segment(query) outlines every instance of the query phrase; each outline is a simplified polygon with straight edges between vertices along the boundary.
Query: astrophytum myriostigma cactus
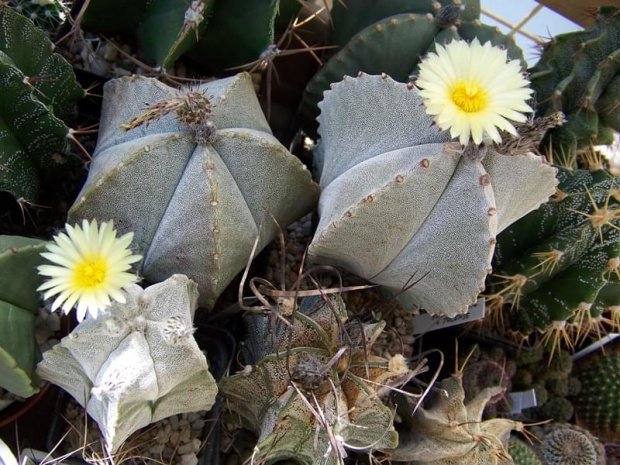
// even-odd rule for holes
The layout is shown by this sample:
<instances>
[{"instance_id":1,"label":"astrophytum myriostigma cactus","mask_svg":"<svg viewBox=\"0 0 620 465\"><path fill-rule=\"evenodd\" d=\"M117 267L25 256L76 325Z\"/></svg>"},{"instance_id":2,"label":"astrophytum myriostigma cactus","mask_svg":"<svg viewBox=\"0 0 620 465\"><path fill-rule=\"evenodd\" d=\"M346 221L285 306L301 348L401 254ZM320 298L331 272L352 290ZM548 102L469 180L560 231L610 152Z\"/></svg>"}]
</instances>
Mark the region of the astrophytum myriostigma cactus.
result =
<instances>
[{"instance_id":1,"label":"astrophytum myriostigma cactus","mask_svg":"<svg viewBox=\"0 0 620 465\"><path fill-rule=\"evenodd\" d=\"M210 82L192 89L175 90L154 79L135 77L117 79L106 84L99 138L87 181L70 212L72 223L84 219L113 220L120 233L135 232L134 241L144 259L138 272L151 282L162 281L174 273L185 274L198 283L201 306L210 307L226 286L246 264L262 221L259 250L272 240L277 232L271 214L283 228L311 210L316 202L319 190L305 166L274 138L257 100L249 75L245 74Z\"/></svg>"},{"instance_id":2,"label":"astrophytum myriostigma cactus","mask_svg":"<svg viewBox=\"0 0 620 465\"><path fill-rule=\"evenodd\" d=\"M111 453L115 452L134 431L174 414L210 409L214 402L217 390L216 383L209 372L206 359L193 337L193 319L198 297L196 284L183 275L175 275L164 282L143 289L136 285L129 286L126 296L127 304L115 302L97 319L87 318L56 346L45 353L37 372L42 378L60 386L75 398L98 424Z\"/></svg>"},{"instance_id":3,"label":"astrophytum myriostigma cactus","mask_svg":"<svg viewBox=\"0 0 620 465\"><path fill-rule=\"evenodd\" d=\"M321 140L315 152L322 190L319 206L320 221L308 253L314 262L341 266L372 282L382 285L394 292L405 306L422 308L431 313L451 316L465 312L481 290L490 266L497 233L545 201L556 190L555 170L533 154L503 155L489 147L485 158L466 156L459 143L451 143L449 134L432 127L432 118L426 115L421 99L411 85L400 84L385 76L361 75L357 78L346 78L325 94L319 119ZM417 278L423 278L411 288L408 284Z\"/></svg>"}]
</instances>

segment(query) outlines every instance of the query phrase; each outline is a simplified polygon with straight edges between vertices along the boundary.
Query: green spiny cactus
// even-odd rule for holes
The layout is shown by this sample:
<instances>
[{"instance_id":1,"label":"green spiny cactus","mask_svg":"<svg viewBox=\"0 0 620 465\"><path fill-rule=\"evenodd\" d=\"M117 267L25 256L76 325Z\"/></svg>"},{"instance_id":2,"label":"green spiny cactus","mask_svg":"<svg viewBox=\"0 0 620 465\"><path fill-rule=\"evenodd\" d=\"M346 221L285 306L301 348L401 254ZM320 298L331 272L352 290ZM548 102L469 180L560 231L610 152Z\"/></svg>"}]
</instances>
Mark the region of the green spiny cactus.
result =
<instances>
[{"instance_id":1,"label":"green spiny cactus","mask_svg":"<svg viewBox=\"0 0 620 465\"><path fill-rule=\"evenodd\" d=\"M508 319L501 314L509 306L517 326L511 328L527 335L537 329L545 332L545 338L557 348L563 340L571 347L591 331L600 331L604 323L617 324L619 318L615 309L620 303L620 294L614 284L620 267L620 214L617 178L602 170L591 172L583 170L570 171L561 168L558 174L558 191L550 201L511 226L499 236L488 303L496 327ZM606 293L599 299L598 294L608 286ZM603 314L604 310L612 314Z\"/></svg>"},{"instance_id":2,"label":"green spiny cactus","mask_svg":"<svg viewBox=\"0 0 620 465\"><path fill-rule=\"evenodd\" d=\"M451 316L465 312L475 300L488 273L497 233L547 199L555 190L555 169L542 163L542 159L533 155L501 155L491 148L482 161L463 155L460 143L449 143L449 134L432 127L432 118L425 114L421 99L411 85L401 84L386 76L363 76L356 78L346 78L325 95L319 120L321 140L314 153L322 190L319 206L320 221L309 250L309 258L315 262L340 266L399 295L399 299L406 309L422 308L431 313ZM421 280L408 288L413 279Z\"/></svg>"},{"instance_id":3,"label":"green spiny cactus","mask_svg":"<svg viewBox=\"0 0 620 465\"><path fill-rule=\"evenodd\" d=\"M190 3L183 0L137 0L128 5L123 0L91 0L84 16L84 27L95 32L135 34L144 56L166 69L171 68L179 57L189 52L190 57L198 62L209 72L215 74L225 73L227 69L254 61L274 40L274 23L278 10L278 0L194 0ZM119 8L125 13L119 17Z\"/></svg>"},{"instance_id":4,"label":"green spiny cactus","mask_svg":"<svg viewBox=\"0 0 620 465\"><path fill-rule=\"evenodd\" d=\"M522 440L513 436L510 438L508 446L508 451L515 465L543 465L533 448Z\"/></svg>"},{"instance_id":5,"label":"green spiny cactus","mask_svg":"<svg viewBox=\"0 0 620 465\"><path fill-rule=\"evenodd\" d=\"M75 79L71 66L60 55L53 53L53 45L42 31L37 28L31 21L5 5L0 4L0 168L0 190L7 191L16 198L28 202L36 202L40 177L58 173L67 161L66 154L71 131L62 120L75 106L75 101L85 94Z\"/></svg>"},{"instance_id":6,"label":"green spiny cactus","mask_svg":"<svg viewBox=\"0 0 620 465\"><path fill-rule=\"evenodd\" d=\"M72 222L97 218L113 219L120 233L135 232L134 241L144 259L140 272L147 280L158 282L177 272L185 274L198 283L202 306L212 308L216 299L236 274L246 266L261 224L259 250L271 241L277 231L266 210L284 227L311 210L315 205L319 191L308 170L273 137L258 102L248 74L244 73L230 78L210 82L192 90L171 88L154 79L135 77L112 80L106 84L98 143L87 180L69 214ZM143 114L145 103L151 104Z\"/></svg>"},{"instance_id":7,"label":"green spiny cactus","mask_svg":"<svg viewBox=\"0 0 620 465\"><path fill-rule=\"evenodd\" d=\"M572 371L573 366L570 353L564 350L555 351L552 358L548 362L544 359L551 357L551 348L545 352L540 352L540 359L526 363L516 358L517 372L513 379L513 389L519 391L534 389L536 393L537 406L528 410L528 415L533 418L544 420L552 418L558 421L569 421L573 418L574 408L568 396L578 394L581 388L579 381L573 376Z\"/></svg>"},{"instance_id":8,"label":"green spiny cactus","mask_svg":"<svg viewBox=\"0 0 620 465\"><path fill-rule=\"evenodd\" d=\"M580 431L571 427L567 428L557 429L546 436L541 448L542 455L547 465L605 465L606 462L602 446L593 436L586 431L582 430Z\"/></svg>"},{"instance_id":9,"label":"green spiny cactus","mask_svg":"<svg viewBox=\"0 0 620 465\"><path fill-rule=\"evenodd\" d=\"M536 91L539 112L544 115L562 111L567 118L566 124L551 130L541 146L553 156L554 162L569 167L574 165L573 155L580 149L588 148L592 145L609 143L610 128L620 131L620 121L618 117L620 77L620 8L609 6L599 7L599 12L593 25L583 31L558 35L545 45L539 62L530 70L532 86Z\"/></svg>"},{"instance_id":10,"label":"green spiny cactus","mask_svg":"<svg viewBox=\"0 0 620 465\"><path fill-rule=\"evenodd\" d=\"M43 361L38 364L37 372L42 378L60 386L76 399L98 424L111 453L115 452L134 431L171 415L210 409L215 400L217 385L208 370L206 358L194 339L192 322L197 305L198 293L196 284L183 275L175 275L165 281L144 289L132 284L126 291L126 304L115 302L106 309L106 314L96 319L87 318L74 329L72 333L43 355Z\"/></svg>"},{"instance_id":11,"label":"green spiny cactus","mask_svg":"<svg viewBox=\"0 0 620 465\"><path fill-rule=\"evenodd\" d=\"M399 431L399 445L395 450L385 451L390 460L399 462L405 461L413 465L431 464L442 465L464 464L473 465L487 465L512 463L507 450L511 430L520 430L524 427L521 423L507 419L494 419L483 421L482 417L484 409L489 400L501 391L501 387L484 388L472 401L465 402L465 395L462 384L461 372L439 382L436 392L425 407L419 407L414 412L412 403L400 403L405 406L400 413L403 423Z\"/></svg>"},{"instance_id":12,"label":"green spiny cactus","mask_svg":"<svg viewBox=\"0 0 620 465\"><path fill-rule=\"evenodd\" d=\"M575 407L577 424L586 428L594 434L605 441L616 442L620 439L620 354L616 352L610 353L597 353L579 362L575 370L575 376L581 381L582 389L578 396L572 398Z\"/></svg>"},{"instance_id":13,"label":"green spiny cactus","mask_svg":"<svg viewBox=\"0 0 620 465\"><path fill-rule=\"evenodd\" d=\"M520 60L525 67L522 53L512 39L502 34L499 29L481 24L479 20L480 0L449 0L440 2L433 0L386 0L371 2L364 0L348 0L343 3L335 1L333 11L334 41L341 49L328 60L307 85L299 112L301 119L312 123L320 111L317 105L323 98L323 93L344 76L357 76L359 72L374 74L384 73L401 82L407 82L416 71L422 56L435 49L435 43L443 43L460 38L470 41L476 37L483 43L490 40L494 45L506 46L510 58Z\"/></svg>"},{"instance_id":14,"label":"green spiny cactus","mask_svg":"<svg viewBox=\"0 0 620 465\"><path fill-rule=\"evenodd\" d=\"M8 0L8 6L29 19L39 28L46 32L49 36L53 36L61 24L63 24L67 16L68 9L62 0Z\"/></svg>"},{"instance_id":15,"label":"green spiny cactus","mask_svg":"<svg viewBox=\"0 0 620 465\"><path fill-rule=\"evenodd\" d=\"M37 273L37 266L44 262L40 254L44 249L45 241L15 236L0 236L0 387L22 397L29 397L38 391L38 380L34 372L40 355L35 336L35 318L39 310L39 298L36 290L43 280Z\"/></svg>"},{"instance_id":16,"label":"green spiny cactus","mask_svg":"<svg viewBox=\"0 0 620 465\"><path fill-rule=\"evenodd\" d=\"M290 459L303 464L323 464L331 458L343 457L347 448L363 451L396 447L397 436L392 424L393 414L379 399L389 383L412 376L403 357L398 355L389 359L370 355L372 345L384 327L384 323L369 324L347 323L347 313L341 298L337 296L329 299L309 297L303 299L289 330L284 324L277 333L276 344L274 349L267 319L263 316L251 316L248 323L250 327L248 344L252 357L251 364L238 374L224 378L218 386L232 412L231 421L241 421L242 426L254 432L259 437L253 460L259 463L271 463Z\"/></svg>"}]
</instances>

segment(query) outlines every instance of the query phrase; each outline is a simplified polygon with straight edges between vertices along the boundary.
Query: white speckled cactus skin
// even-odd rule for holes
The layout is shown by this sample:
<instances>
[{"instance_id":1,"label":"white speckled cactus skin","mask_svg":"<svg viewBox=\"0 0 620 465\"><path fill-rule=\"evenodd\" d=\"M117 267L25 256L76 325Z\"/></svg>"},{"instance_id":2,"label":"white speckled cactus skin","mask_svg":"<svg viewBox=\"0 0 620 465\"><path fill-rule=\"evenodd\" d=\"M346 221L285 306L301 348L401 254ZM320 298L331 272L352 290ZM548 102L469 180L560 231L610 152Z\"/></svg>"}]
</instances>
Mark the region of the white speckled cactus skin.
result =
<instances>
[{"instance_id":1,"label":"white speckled cactus skin","mask_svg":"<svg viewBox=\"0 0 620 465\"><path fill-rule=\"evenodd\" d=\"M58 385L74 397L98 424L112 454L134 431L174 414L210 409L215 400L217 385L208 370L206 358L194 339L192 322L198 299L197 284L182 275L174 275L168 280L144 289L135 284L127 289L127 304L115 302L97 319L88 318L78 325L73 332L51 350L46 352L36 371L42 378Z\"/></svg>"},{"instance_id":2,"label":"white speckled cactus skin","mask_svg":"<svg viewBox=\"0 0 620 465\"><path fill-rule=\"evenodd\" d=\"M426 276L398 298L408 308L422 308L430 313L451 316L466 312L481 290L489 270L497 233L548 199L556 189L555 170L533 155L502 155L490 149L482 162L463 156L460 144L450 141L449 134L431 126L432 118L425 114L422 101L412 86L398 83L386 76L361 75L357 78L346 78L325 93L319 118L321 140L315 151L322 190L319 206L320 222L309 250L311 261L341 266L396 293L401 292L415 272L415 279Z\"/></svg>"},{"instance_id":3,"label":"white speckled cactus skin","mask_svg":"<svg viewBox=\"0 0 620 465\"><path fill-rule=\"evenodd\" d=\"M199 284L200 305L211 308L222 290L246 264L261 221L265 219L261 233L260 249L275 237L275 228L265 208L285 227L312 209L318 200L319 188L312 180L309 171L273 137L258 102L248 73L243 74L207 83L190 90L205 93L212 105L211 121L217 129L216 139L210 144L197 146L191 132L180 124L173 113L129 131L123 131L120 127L143 113L146 105L182 95L189 90L175 90L155 80L137 76L112 80L106 84L98 143L87 181L70 212L70 222L95 218L104 221L113 219L120 233L135 231L135 242L144 258L140 272L150 282L162 281L174 273L184 273Z\"/></svg>"}]
</instances>

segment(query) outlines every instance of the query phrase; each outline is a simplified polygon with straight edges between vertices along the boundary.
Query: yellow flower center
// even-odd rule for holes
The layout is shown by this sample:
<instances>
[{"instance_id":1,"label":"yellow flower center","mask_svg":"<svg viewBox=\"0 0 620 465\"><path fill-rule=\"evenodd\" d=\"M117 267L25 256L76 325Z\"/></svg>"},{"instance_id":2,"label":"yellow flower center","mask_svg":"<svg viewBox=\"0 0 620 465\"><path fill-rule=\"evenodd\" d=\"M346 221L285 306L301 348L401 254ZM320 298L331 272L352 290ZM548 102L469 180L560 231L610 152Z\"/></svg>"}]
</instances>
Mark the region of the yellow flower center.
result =
<instances>
[{"instance_id":1,"label":"yellow flower center","mask_svg":"<svg viewBox=\"0 0 620 465\"><path fill-rule=\"evenodd\" d=\"M74 276L76 284L80 288L92 288L100 284L105 280L108 270L107 263L100 258L95 258L97 259L86 260L75 267Z\"/></svg>"},{"instance_id":2,"label":"yellow flower center","mask_svg":"<svg viewBox=\"0 0 620 465\"><path fill-rule=\"evenodd\" d=\"M467 113L472 113L477 112L484 108L488 102L488 94L481 86L474 82L470 81L458 81L451 91L451 99L458 108Z\"/></svg>"}]
</instances>

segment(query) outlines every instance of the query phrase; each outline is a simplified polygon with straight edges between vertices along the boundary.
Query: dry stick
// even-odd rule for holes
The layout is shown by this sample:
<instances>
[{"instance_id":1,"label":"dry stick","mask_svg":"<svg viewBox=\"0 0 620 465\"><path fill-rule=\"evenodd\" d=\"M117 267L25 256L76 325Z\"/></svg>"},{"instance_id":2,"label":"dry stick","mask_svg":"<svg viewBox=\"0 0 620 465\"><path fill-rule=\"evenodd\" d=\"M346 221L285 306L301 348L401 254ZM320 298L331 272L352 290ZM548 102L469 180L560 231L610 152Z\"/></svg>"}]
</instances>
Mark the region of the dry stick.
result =
<instances>
[{"instance_id":1,"label":"dry stick","mask_svg":"<svg viewBox=\"0 0 620 465\"><path fill-rule=\"evenodd\" d=\"M75 34L76 30L80 30L81 22L82 24L83 17L89 5L90 0L84 0L84 1L74 21L71 19L71 15L68 15L69 21L71 22L72 26L71 30L56 42L54 46L57 46L65 40L66 38Z\"/></svg>"}]
</instances>

